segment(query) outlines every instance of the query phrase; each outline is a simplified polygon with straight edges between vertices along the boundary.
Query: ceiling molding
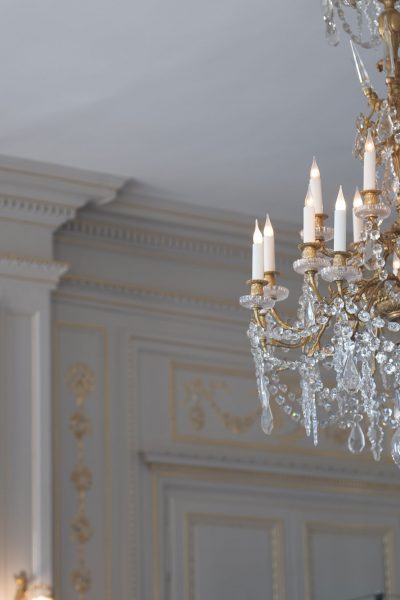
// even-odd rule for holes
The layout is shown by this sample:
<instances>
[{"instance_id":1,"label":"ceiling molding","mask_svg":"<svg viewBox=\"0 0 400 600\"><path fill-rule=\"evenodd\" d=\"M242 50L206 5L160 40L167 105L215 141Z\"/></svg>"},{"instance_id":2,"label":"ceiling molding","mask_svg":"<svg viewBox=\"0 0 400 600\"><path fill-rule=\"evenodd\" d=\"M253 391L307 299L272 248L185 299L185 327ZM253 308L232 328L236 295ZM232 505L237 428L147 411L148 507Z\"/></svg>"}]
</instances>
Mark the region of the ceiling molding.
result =
<instances>
[{"instance_id":1,"label":"ceiling molding","mask_svg":"<svg viewBox=\"0 0 400 600\"><path fill-rule=\"evenodd\" d=\"M221 313L231 318L243 322L243 310L236 301L232 301L206 296L187 293L176 292L163 289L151 288L129 284L125 282L120 282L95 278L96 277L72 274L66 274L62 279L60 290L61 293L74 290L95 292L97 294L135 300L143 302L148 306L150 302L154 305L161 302L163 306L183 306L189 309L203 309L204 311Z\"/></svg>"},{"instance_id":2,"label":"ceiling molding","mask_svg":"<svg viewBox=\"0 0 400 600\"><path fill-rule=\"evenodd\" d=\"M214 232L194 231L192 236L186 227L176 223L174 227L168 221L168 227L161 227L158 216L157 223L141 222L136 219L125 219L124 223L109 214L90 213L86 210L74 220L66 223L57 235L57 240L62 243L71 244L82 242L89 243L95 247L110 249L125 251L129 248L133 251L140 250L153 256L171 260L182 259L186 262L202 260L206 265L215 267L224 266L245 272L250 270L251 258L251 236L246 238L241 237L234 241L222 231L216 236ZM291 270L293 262L299 256L295 254L297 247L295 242L297 231L285 232L290 238L291 244L281 239L276 244L277 265L279 269ZM288 248L293 249L293 253L288 253Z\"/></svg>"},{"instance_id":3,"label":"ceiling molding","mask_svg":"<svg viewBox=\"0 0 400 600\"><path fill-rule=\"evenodd\" d=\"M61 276L65 274L69 267L68 263L60 261L50 260L45 260L40 258L24 257L11 254L6 254L2 253L0 256L0 278L8 278L33 281L46 284L52 287L56 286Z\"/></svg>"},{"instance_id":4,"label":"ceiling molding","mask_svg":"<svg viewBox=\"0 0 400 600\"><path fill-rule=\"evenodd\" d=\"M125 178L75 169L0 155L0 219L18 221L57 228L74 217L77 210L88 204L100 206L115 200L119 192L127 181Z\"/></svg>"}]
</instances>

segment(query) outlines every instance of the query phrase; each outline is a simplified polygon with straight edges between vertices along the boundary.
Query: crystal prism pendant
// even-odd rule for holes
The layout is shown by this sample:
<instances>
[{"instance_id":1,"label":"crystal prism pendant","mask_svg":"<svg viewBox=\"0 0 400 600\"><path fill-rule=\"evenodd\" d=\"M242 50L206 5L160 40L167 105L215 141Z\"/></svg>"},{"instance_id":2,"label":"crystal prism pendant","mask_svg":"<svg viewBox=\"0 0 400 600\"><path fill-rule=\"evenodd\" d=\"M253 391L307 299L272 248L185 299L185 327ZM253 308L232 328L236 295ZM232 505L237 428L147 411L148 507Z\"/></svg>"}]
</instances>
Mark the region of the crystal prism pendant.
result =
<instances>
[{"instance_id":1,"label":"crystal prism pendant","mask_svg":"<svg viewBox=\"0 0 400 600\"><path fill-rule=\"evenodd\" d=\"M273 417L271 409L269 404L269 402L267 406L264 405L262 410L261 421L261 427L264 433L268 435L272 434L273 426Z\"/></svg>"},{"instance_id":2,"label":"crystal prism pendant","mask_svg":"<svg viewBox=\"0 0 400 600\"><path fill-rule=\"evenodd\" d=\"M315 316L313 304L313 303L310 297L306 301L304 312L305 319L305 325L309 327L310 326L314 325L315 321Z\"/></svg>"},{"instance_id":3,"label":"crystal prism pendant","mask_svg":"<svg viewBox=\"0 0 400 600\"><path fill-rule=\"evenodd\" d=\"M354 142L353 153L355 157L361 159L359 160L363 160L366 138L364 134L359 130L357 130L355 140Z\"/></svg>"},{"instance_id":4,"label":"crystal prism pendant","mask_svg":"<svg viewBox=\"0 0 400 600\"><path fill-rule=\"evenodd\" d=\"M325 24L326 39L330 45L334 46L338 45L340 39L338 30L336 25L334 21L334 13L332 0L322 0L321 6L322 8L323 17Z\"/></svg>"},{"instance_id":5,"label":"crystal prism pendant","mask_svg":"<svg viewBox=\"0 0 400 600\"><path fill-rule=\"evenodd\" d=\"M368 429L368 437L370 441L371 445L371 450L373 457L375 461L379 461L381 456L382 451L383 431L378 422L374 419L371 423L370 427Z\"/></svg>"},{"instance_id":6,"label":"crystal prism pendant","mask_svg":"<svg viewBox=\"0 0 400 600\"><path fill-rule=\"evenodd\" d=\"M391 447L391 454L394 461L399 468L400 468L400 428L398 429L397 429L392 438Z\"/></svg>"},{"instance_id":7,"label":"crystal prism pendant","mask_svg":"<svg viewBox=\"0 0 400 600\"><path fill-rule=\"evenodd\" d=\"M367 270L373 271L377 268L377 264L376 257L373 251L374 242L369 238L365 243L363 254L363 264Z\"/></svg>"},{"instance_id":8,"label":"crystal prism pendant","mask_svg":"<svg viewBox=\"0 0 400 600\"><path fill-rule=\"evenodd\" d=\"M353 424L348 440L348 450L354 454L357 454L362 452L365 446L365 438L364 433L357 419L357 421Z\"/></svg>"},{"instance_id":9,"label":"crystal prism pendant","mask_svg":"<svg viewBox=\"0 0 400 600\"><path fill-rule=\"evenodd\" d=\"M356 68L359 81L363 90L366 90L372 87L370 79L367 71L365 67L359 54L358 50L355 46L352 40L350 40L351 49Z\"/></svg>"},{"instance_id":10,"label":"crystal prism pendant","mask_svg":"<svg viewBox=\"0 0 400 600\"><path fill-rule=\"evenodd\" d=\"M350 393L357 392L360 386L360 376L358 371L352 354L349 354L346 361L342 377L343 388Z\"/></svg>"},{"instance_id":11,"label":"crystal prism pendant","mask_svg":"<svg viewBox=\"0 0 400 600\"><path fill-rule=\"evenodd\" d=\"M397 389L395 392L394 403L394 410L393 415L395 419L400 419L400 390Z\"/></svg>"},{"instance_id":12,"label":"crystal prism pendant","mask_svg":"<svg viewBox=\"0 0 400 600\"><path fill-rule=\"evenodd\" d=\"M389 24L388 19L385 13L383 23L383 36L385 51L386 75L391 78L395 77L395 61L393 49L392 37L392 33Z\"/></svg>"},{"instance_id":13,"label":"crystal prism pendant","mask_svg":"<svg viewBox=\"0 0 400 600\"><path fill-rule=\"evenodd\" d=\"M393 134L393 122L390 113L387 105L381 110L377 127L377 137L379 142L383 142Z\"/></svg>"}]
</instances>

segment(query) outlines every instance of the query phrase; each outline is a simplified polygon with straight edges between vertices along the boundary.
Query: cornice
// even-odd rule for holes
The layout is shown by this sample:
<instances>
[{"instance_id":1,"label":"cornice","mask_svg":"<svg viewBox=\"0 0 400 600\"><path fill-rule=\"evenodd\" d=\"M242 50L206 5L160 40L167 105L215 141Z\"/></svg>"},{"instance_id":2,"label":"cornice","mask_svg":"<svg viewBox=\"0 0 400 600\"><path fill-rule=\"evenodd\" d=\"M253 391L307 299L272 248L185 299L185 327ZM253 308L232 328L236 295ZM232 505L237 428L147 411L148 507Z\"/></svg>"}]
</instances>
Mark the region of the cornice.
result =
<instances>
[{"instance_id":1,"label":"cornice","mask_svg":"<svg viewBox=\"0 0 400 600\"><path fill-rule=\"evenodd\" d=\"M19 256L14 254L0 253L0 277L23 280L33 281L46 284L52 287L56 285L63 274L68 270L69 266L66 262L29 257Z\"/></svg>"},{"instance_id":2,"label":"cornice","mask_svg":"<svg viewBox=\"0 0 400 600\"><path fill-rule=\"evenodd\" d=\"M74 218L76 212L76 208L66 205L52 203L30 198L26 198L8 195L0 195L0 219L19 221L57 228L67 221Z\"/></svg>"},{"instance_id":3,"label":"cornice","mask_svg":"<svg viewBox=\"0 0 400 600\"><path fill-rule=\"evenodd\" d=\"M251 259L251 246L242 239L235 243L227 240L225 236L221 234L220 239L205 235L201 237L197 235L190 236L182 234L182 227L176 226L175 231L156 228L133 223L128 225L110 220L91 218L87 216L80 216L73 221L66 223L57 235L57 240L67 244L89 243L100 249L105 247L126 250L130 248L159 256L189 260L201 260L209 266L216 265L226 265L232 268L245 271L249 266ZM286 269L291 266L295 256L287 253L287 244L277 243L277 258L278 268Z\"/></svg>"},{"instance_id":4,"label":"cornice","mask_svg":"<svg viewBox=\"0 0 400 600\"><path fill-rule=\"evenodd\" d=\"M212 206L212 200L209 207L185 203L184 201L177 201L165 196L165 192L131 180L124 187L113 205L105 208L105 212L147 222L177 225L189 229L193 228L205 232L215 232L219 235L225 234L247 238L254 227L254 217L265 217L265 215L251 215L246 212L240 213L234 211L218 209ZM291 237L294 226L288 223L274 221L274 226L284 238L288 233Z\"/></svg>"},{"instance_id":5,"label":"cornice","mask_svg":"<svg viewBox=\"0 0 400 600\"><path fill-rule=\"evenodd\" d=\"M192 309L202 309L208 311L216 311L220 314L228 315L232 318L237 318L243 321L243 311L237 302L223 299L162 289L139 286L121 282L102 279L84 275L67 274L63 276L60 289L62 293L67 289L71 290L90 291L99 294L104 294L140 301L147 304L161 302L165 305L174 306L185 306Z\"/></svg>"},{"instance_id":6,"label":"cornice","mask_svg":"<svg viewBox=\"0 0 400 600\"><path fill-rule=\"evenodd\" d=\"M0 219L17 221L38 225L47 226L55 229L64 223L74 218L77 210L88 204L101 206L115 199L126 182L124 178L64 167L0 155Z\"/></svg>"},{"instance_id":7,"label":"cornice","mask_svg":"<svg viewBox=\"0 0 400 600\"><path fill-rule=\"evenodd\" d=\"M222 453L202 453L188 449L182 450L167 448L146 450L141 453L145 464L172 465L179 467L191 467L195 469L228 469L233 472L240 471L252 474L278 474L283 477L293 475L314 477L318 478L323 477L327 480L339 480L349 482L355 481L363 485L374 484L392 485L396 486L397 494L400 493L400 487L394 465L375 465L372 470L370 466L362 465L356 462L340 461L328 461L317 456L306 460L302 457L291 455L268 454L267 450L264 454L242 456Z\"/></svg>"},{"instance_id":8,"label":"cornice","mask_svg":"<svg viewBox=\"0 0 400 600\"><path fill-rule=\"evenodd\" d=\"M36 187L46 189L50 189L68 192L72 188L91 194L93 203L101 204L115 198L117 194L127 182L127 178L114 175L58 165L24 158L0 155L0 185L7 184L26 185L31 188Z\"/></svg>"}]
</instances>

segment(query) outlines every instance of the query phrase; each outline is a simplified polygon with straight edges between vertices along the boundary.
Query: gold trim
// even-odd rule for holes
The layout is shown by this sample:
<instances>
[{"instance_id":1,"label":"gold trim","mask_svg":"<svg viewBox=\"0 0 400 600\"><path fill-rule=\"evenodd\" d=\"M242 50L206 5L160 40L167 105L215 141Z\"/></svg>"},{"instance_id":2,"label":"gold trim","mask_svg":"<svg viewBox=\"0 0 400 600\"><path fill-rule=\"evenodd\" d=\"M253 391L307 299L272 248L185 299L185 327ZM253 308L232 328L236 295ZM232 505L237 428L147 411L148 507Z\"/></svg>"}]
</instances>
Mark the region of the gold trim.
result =
<instances>
[{"instance_id":1,"label":"gold trim","mask_svg":"<svg viewBox=\"0 0 400 600\"><path fill-rule=\"evenodd\" d=\"M178 442L224 446L253 449L270 450L271 446L268 442L253 442L236 439L207 437L200 433L196 434L183 434L178 432L177 417L177 405L176 372L179 370L191 373L199 373L209 375L218 375L224 377L233 377L247 379L252 382L254 381L254 376L251 370L238 369L226 367L218 367L205 364L193 363L186 363L174 360L170 360L169 365L169 414L171 437L172 442ZM278 439L285 442L303 438L303 431L298 427L291 432L280 434ZM256 412L251 413L251 415L245 415L241 418L247 419L250 416L252 420L250 427L254 424L259 415L258 404L258 399L256 404ZM224 427L232 433L232 429L227 427L223 420ZM235 417L225 411L226 417ZM242 427L240 433L246 431ZM295 448L290 451L295 452Z\"/></svg>"},{"instance_id":2,"label":"gold trim","mask_svg":"<svg viewBox=\"0 0 400 600\"><path fill-rule=\"evenodd\" d=\"M393 528L388 527L381 525L373 525L365 523L345 523L327 522L323 521L317 522L305 522L304 535L305 585L305 597L310 600L315 599L315 594L313 572L313 553L311 543L313 533L340 534L344 534L349 533L357 535L371 535L375 534L380 536L382 541L384 576L384 592L389 596L396 593L395 584L395 576L396 572L395 561L395 533Z\"/></svg>"},{"instance_id":3,"label":"gold trim","mask_svg":"<svg viewBox=\"0 0 400 600\"><path fill-rule=\"evenodd\" d=\"M207 382L199 376L184 384L185 395L182 403L187 410L192 429L197 432L203 431L206 423L206 414L204 409L204 405L208 405L214 415L228 432L235 434L240 434L248 432L254 425L261 415L262 409L257 400L255 403L256 408L244 414L235 414L227 409L222 409L216 397L216 392L224 392L228 396L231 388L227 381L223 379L211 380Z\"/></svg>"},{"instance_id":4,"label":"gold trim","mask_svg":"<svg viewBox=\"0 0 400 600\"><path fill-rule=\"evenodd\" d=\"M106 505L105 534L105 593L108 600L112 600L112 576L113 572L112 559L112 481L111 458L111 437L109 413L110 398L109 391L109 349L108 332L105 327L94 324L56 320L53 324L52 330L53 346L53 396L54 400L53 409L53 446L54 450L53 473L54 523L55 582L58 587L61 583L61 538L60 489L58 484L60 473L60 441L58 433L60 424L60 398L61 380L60 347L60 333L63 328L81 331L97 332L101 336L103 343L103 379L104 449L105 476L104 493ZM60 595L61 589L55 592Z\"/></svg>"},{"instance_id":5,"label":"gold trim","mask_svg":"<svg viewBox=\"0 0 400 600\"><path fill-rule=\"evenodd\" d=\"M75 362L68 369L65 376L65 383L74 397L75 409L69 420L69 428L75 440L76 463L70 477L77 496L76 511L70 525L72 539L77 547L76 568L70 573L73 588L80 600L85 600L86 594L90 592L92 577L87 563L86 546L92 538L93 532L91 524L87 514L87 495L92 485L93 474L86 464L86 451L84 440L92 430L92 423L85 410L87 401L96 387L96 379L93 371L86 363Z\"/></svg>"},{"instance_id":6,"label":"gold trim","mask_svg":"<svg viewBox=\"0 0 400 600\"><path fill-rule=\"evenodd\" d=\"M351 459L345 449L341 451L317 448L313 447L279 445L279 443L245 442L238 440L221 440L201 436L180 434L179 439L174 437L173 421L176 417L171 401L173 390L173 380L170 372L169 379L169 413L171 440L177 443L193 444L220 447L233 447L253 450L266 451L270 454L288 454L326 458L351 461L355 464L361 462L365 464L375 464L371 457L365 454L357 456L357 459ZM130 338L133 343L140 342L147 344L157 344L157 350L162 343L170 350L172 344L180 349L206 350L217 353L234 354L246 357L246 351L237 351L227 348L193 344L176 340L166 339L162 337L137 337L131 334ZM300 427L289 434L285 434L288 441L304 440L304 436ZM384 455L380 463L392 464L391 457ZM252 371L245 371L249 378L253 379ZM171 359L169 369L174 361L180 365L180 361L175 361ZM201 369L204 365L196 363ZM282 440L283 436L276 439ZM234 372L240 372L240 368ZM227 367L228 371L233 368ZM220 369L217 367L209 367L213 368Z\"/></svg>"},{"instance_id":7,"label":"gold trim","mask_svg":"<svg viewBox=\"0 0 400 600\"><path fill-rule=\"evenodd\" d=\"M184 561L185 595L185 600L195 600L195 573L194 550L194 528L199 525L205 525L242 528L253 528L258 530L264 528L270 537L271 541L272 600L285 600L285 594L284 558L283 547L283 522L278 519L261 518L245 516L203 513L186 513L184 517ZM270 599L267 594L266 598Z\"/></svg>"}]
</instances>

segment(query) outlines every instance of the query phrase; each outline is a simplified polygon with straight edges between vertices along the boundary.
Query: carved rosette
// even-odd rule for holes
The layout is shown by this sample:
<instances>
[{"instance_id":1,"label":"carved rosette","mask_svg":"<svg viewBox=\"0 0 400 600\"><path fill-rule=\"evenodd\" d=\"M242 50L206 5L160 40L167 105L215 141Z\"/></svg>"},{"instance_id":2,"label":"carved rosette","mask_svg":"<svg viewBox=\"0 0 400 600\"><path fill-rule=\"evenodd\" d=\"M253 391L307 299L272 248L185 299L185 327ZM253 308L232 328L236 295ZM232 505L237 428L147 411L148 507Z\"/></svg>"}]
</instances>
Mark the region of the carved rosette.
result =
<instances>
[{"instance_id":1,"label":"carved rosette","mask_svg":"<svg viewBox=\"0 0 400 600\"><path fill-rule=\"evenodd\" d=\"M77 509L71 523L71 537L77 548L78 563L76 569L70 574L73 587L79 600L84 600L91 588L91 575L86 563L86 546L92 537L93 531L87 514L86 498L92 484L92 473L85 462L85 438L91 433L91 422L85 411L86 401L95 388L95 376L89 366L83 363L75 363L68 370L66 374L66 385L74 396L75 409L70 418L69 427L75 439L76 447L76 464L70 475L70 479L76 491L77 497Z\"/></svg>"}]
</instances>

